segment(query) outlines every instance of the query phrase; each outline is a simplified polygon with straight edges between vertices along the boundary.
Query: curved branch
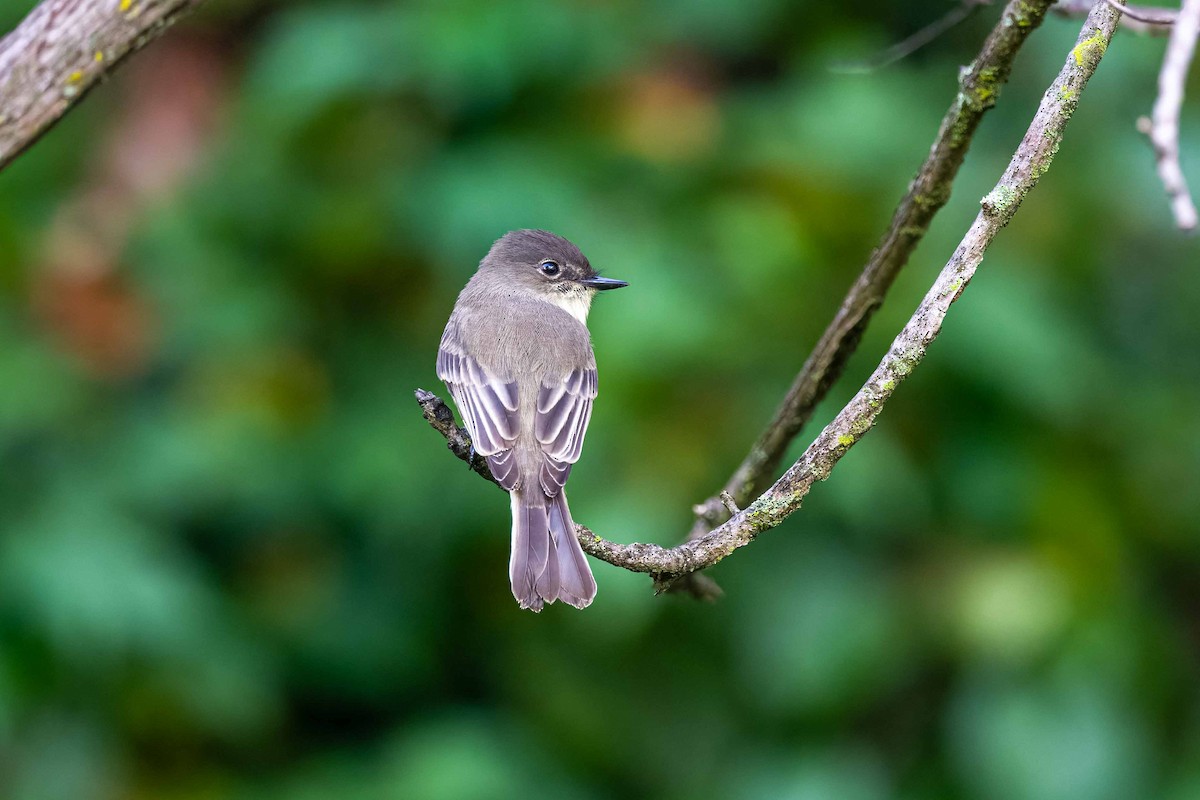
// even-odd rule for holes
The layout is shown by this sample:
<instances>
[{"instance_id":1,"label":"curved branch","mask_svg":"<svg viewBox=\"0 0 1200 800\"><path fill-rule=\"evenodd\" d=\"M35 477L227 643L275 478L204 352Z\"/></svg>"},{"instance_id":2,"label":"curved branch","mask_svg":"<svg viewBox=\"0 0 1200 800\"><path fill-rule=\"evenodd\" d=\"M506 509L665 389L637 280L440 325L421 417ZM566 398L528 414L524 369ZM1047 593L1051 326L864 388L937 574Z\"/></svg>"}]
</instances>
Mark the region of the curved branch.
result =
<instances>
[{"instance_id":1,"label":"curved branch","mask_svg":"<svg viewBox=\"0 0 1200 800\"><path fill-rule=\"evenodd\" d=\"M200 4L203 0L45 0L0 42L0 171L32 144L108 73L117 63L159 35L180 16Z\"/></svg>"},{"instance_id":2,"label":"curved branch","mask_svg":"<svg viewBox=\"0 0 1200 800\"><path fill-rule=\"evenodd\" d=\"M622 545L604 539L583 526L577 526L577 535L586 552L602 560L632 571L652 573L661 592L677 577L711 566L796 512L814 483L825 479L840 459L868 432L897 387L923 359L928 347L936 337L949 310L974 275L993 239L1014 215L1025 197L1048 169L1058 149L1065 128L1090 77L1094 74L1116 28L1118 16L1103 0L1094 6L1061 72L1048 89L1027 132L997 185L981 202L982 209L939 276L868 381L779 480L752 503L711 532L671 548L641 543ZM460 449L469 440L450 418L449 428L435 422L461 459L470 454ZM449 413L440 399L420 389L417 396L428 417L445 419L438 407Z\"/></svg>"}]
</instances>

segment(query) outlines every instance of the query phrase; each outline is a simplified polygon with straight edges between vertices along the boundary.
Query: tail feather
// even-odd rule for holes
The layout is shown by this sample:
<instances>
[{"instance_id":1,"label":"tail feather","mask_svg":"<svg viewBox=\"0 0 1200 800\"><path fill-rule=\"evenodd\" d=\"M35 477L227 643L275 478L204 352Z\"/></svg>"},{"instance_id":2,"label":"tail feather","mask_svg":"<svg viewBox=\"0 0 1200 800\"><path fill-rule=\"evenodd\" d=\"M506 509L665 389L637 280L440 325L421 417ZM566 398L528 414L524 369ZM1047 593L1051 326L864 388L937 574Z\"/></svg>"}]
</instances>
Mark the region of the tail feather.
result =
<instances>
[{"instance_id":1,"label":"tail feather","mask_svg":"<svg viewBox=\"0 0 1200 800\"><path fill-rule=\"evenodd\" d=\"M550 560L557 558L559 585L558 598L581 610L591 604L597 591L597 586L581 546L576 538L574 525L565 496L565 492L561 491L554 497L550 499L549 522L552 545Z\"/></svg>"},{"instance_id":2,"label":"tail feather","mask_svg":"<svg viewBox=\"0 0 1200 800\"><path fill-rule=\"evenodd\" d=\"M547 530L548 553L544 570L538 578L535 585L536 592L545 603L552 603L560 597L560 578L559 559L556 552L557 547L553 536Z\"/></svg>"},{"instance_id":3,"label":"tail feather","mask_svg":"<svg viewBox=\"0 0 1200 800\"><path fill-rule=\"evenodd\" d=\"M512 591L521 608L527 608L536 612L542 610L544 599L543 594L538 591L538 578L545 572L550 549L550 540L546 508L541 504L530 504L523 499L518 492L513 492L511 496L513 525L510 558L510 577Z\"/></svg>"},{"instance_id":4,"label":"tail feather","mask_svg":"<svg viewBox=\"0 0 1200 800\"><path fill-rule=\"evenodd\" d=\"M544 605L560 599L577 608L586 608L596 595L596 584L585 556L574 532L574 526L563 491L551 499L540 492L533 498L525 498L518 492L512 492L513 529L510 562L510 576L512 591L521 608L540 611Z\"/></svg>"}]
</instances>

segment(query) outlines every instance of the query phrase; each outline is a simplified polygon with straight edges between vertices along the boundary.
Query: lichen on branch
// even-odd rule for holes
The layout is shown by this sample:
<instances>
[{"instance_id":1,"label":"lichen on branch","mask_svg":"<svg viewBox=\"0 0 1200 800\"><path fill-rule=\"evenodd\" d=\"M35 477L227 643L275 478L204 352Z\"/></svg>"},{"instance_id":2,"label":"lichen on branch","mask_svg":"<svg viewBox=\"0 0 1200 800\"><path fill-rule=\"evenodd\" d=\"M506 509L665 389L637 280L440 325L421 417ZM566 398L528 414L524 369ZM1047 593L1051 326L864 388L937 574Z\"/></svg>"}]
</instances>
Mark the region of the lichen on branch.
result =
<instances>
[{"instance_id":1,"label":"lichen on branch","mask_svg":"<svg viewBox=\"0 0 1200 800\"><path fill-rule=\"evenodd\" d=\"M44 0L11 32L0 40L0 171L42 135L125 57L156 37L182 15L200 4L204 0Z\"/></svg>"}]
</instances>

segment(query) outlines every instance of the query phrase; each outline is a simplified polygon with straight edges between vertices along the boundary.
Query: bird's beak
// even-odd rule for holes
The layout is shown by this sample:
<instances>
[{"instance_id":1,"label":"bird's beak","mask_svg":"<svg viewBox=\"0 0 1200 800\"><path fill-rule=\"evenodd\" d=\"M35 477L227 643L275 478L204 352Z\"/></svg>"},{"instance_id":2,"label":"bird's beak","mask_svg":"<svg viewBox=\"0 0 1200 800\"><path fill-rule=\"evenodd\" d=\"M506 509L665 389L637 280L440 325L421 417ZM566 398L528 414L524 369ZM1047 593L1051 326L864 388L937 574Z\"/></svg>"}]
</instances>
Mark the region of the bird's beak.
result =
<instances>
[{"instance_id":1,"label":"bird's beak","mask_svg":"<svg viewBox=\"0 0 1200 800\"><path fill-rule=\"evenodd\" d=\"M595 276L579 280L579 283L590 288L601 290L618 289L629 285L627 282L599 276Z\"/></svg>"}]
</instances>

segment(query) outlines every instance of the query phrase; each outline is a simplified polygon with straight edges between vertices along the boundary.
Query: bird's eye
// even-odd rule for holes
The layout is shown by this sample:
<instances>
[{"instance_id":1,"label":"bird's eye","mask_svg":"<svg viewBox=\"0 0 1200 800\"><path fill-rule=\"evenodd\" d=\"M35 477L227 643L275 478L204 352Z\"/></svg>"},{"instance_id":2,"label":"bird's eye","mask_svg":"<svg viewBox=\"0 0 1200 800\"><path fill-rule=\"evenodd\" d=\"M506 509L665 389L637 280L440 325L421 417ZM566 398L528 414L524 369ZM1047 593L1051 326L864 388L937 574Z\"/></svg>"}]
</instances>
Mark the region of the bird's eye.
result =
<instances>
[{"instance_id":1,"label":"bird's eye","mask_svg":"<svg viewBox=\"0 0 1200 800\"><path fill-rule=\"evenodd\" d=\"M560 271L560 267L558 263L552 260L545 260L538 265L540 270L545 276L552 277L558 275Z\"/></svg>"}]
</instances>

